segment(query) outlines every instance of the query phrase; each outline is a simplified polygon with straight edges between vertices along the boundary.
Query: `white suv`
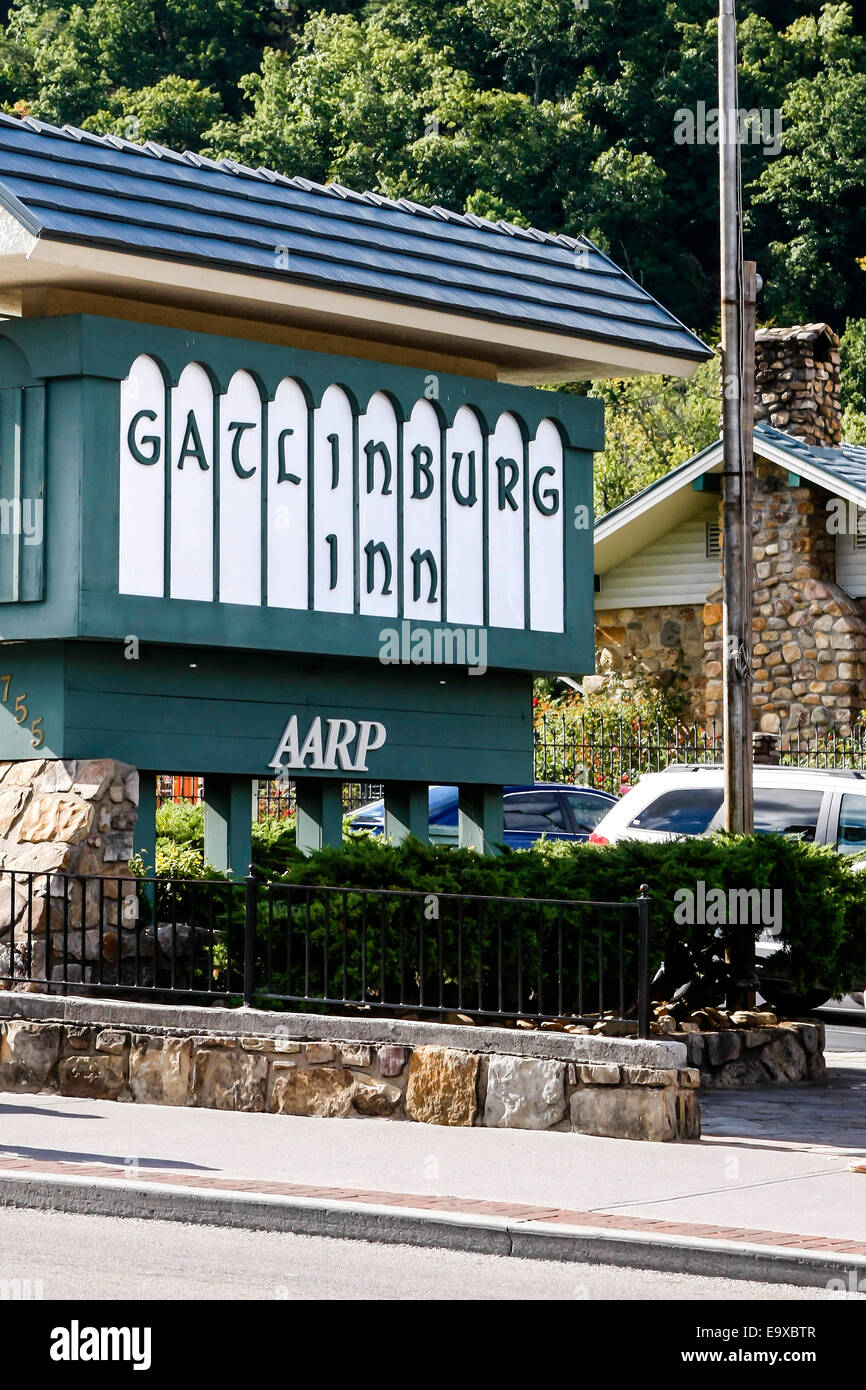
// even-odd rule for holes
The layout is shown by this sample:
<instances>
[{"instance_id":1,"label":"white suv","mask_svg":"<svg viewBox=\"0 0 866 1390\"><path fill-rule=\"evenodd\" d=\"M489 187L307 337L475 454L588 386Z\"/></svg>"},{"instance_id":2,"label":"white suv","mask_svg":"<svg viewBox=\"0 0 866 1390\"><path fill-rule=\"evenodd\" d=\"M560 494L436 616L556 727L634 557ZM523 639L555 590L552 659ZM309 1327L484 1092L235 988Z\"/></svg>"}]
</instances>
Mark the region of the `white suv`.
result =
<instances>
[{"instance_id":1,"label":"white suv","mask_svg":"<svg viewBox=\"0 0 866 1390\"><path fill-rule=\"evenodd\" d=\"M753 769L755 832L794 835L805 842L834 846L840 854L866 853L866 773L860 771L767 766L758 766ZM707 834L723 828L723 769L718 765L674 764L663 772L644 774L596 826L589 843L606 844L625 839L661 841ZM769 964L780 948L776 939L767 935L756 943L756 957L772 1001L782 1007L807 1009L822 1001L817 990L810 996L795 996L788 992L782 973ZM864 1007L864 994L860 989L846 998L847 1007Z\"/></svg>"},{"instance_id":2,"label":"white suv","mask_svg":"<svg viewBox=\"0 0 866 1390\"><path fill-rule=\"evenodd\" d=\"M757 766L753 770L755 832L790 834L810 843L834 845L841 854L866 853L866 771ZM589 840L596 844L613 843L621 839L664 840L707 834L723 828L723 770L719 765L675 764L663 772L644 774L597 825Z\"/></svg>"}]
</instances>

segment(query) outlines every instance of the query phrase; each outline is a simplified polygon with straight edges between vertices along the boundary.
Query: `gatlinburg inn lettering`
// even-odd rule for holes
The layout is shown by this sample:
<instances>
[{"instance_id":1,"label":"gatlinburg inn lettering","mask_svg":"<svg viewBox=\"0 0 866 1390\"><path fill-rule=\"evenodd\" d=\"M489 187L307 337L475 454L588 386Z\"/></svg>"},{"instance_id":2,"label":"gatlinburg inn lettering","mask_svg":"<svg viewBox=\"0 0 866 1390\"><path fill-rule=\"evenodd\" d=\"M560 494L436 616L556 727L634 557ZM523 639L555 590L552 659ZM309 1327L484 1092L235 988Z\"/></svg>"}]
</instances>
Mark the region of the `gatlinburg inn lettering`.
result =
<instances>
[{"instance_id":1,"label":"gatlinburg inn lettering","mask_svg":"<svg viewBox=\"0 0 866 1390\"><path fill-rule=\"evenodd\" d=\"M471 404L460 404L449 421L433 401L421 397L404 418L387 392L376 389L361 408L338 383L326 387L314 405L311 391L295 378L284 378L267 400L251 372L238 369L220 395L203 365L191 361L169 387L155 359L139 355L120 388L119 588L125 594L363 615L555 633L564 633L563 439L553 419L540 420L529 439L515 414L503 412L488 426Z\"/></svg>"}]
</instances>

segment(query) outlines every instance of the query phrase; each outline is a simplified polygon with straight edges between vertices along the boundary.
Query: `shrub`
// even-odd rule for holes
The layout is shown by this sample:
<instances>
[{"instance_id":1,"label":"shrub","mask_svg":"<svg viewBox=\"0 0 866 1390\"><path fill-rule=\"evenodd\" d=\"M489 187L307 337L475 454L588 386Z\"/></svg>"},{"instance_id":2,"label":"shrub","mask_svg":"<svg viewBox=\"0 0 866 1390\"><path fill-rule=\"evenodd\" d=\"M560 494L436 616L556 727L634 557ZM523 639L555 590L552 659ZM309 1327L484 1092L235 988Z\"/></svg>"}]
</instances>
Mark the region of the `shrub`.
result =
<instances>
[{"instance_id":1,"label":"shrub","mask_svg":"<svg viewBox=\"0 0 866 1390\"><path fill-rule=\"evenodd\" d=\"M341 848L326 848L306 859L295 848L293 826L280 819L254 826L253 858L265 877L277 883L328 886L347 890L327 914L320 897L311 905L309 919L298 895L274 893L272 907L276 928L268 957L269 924L263 893L259 911L260 960L272 962L275 993L314 994L323 987L326 948L332 987L336 969L339 996L362 999L374 976L403 993L419 986L421 974L432 992L440 956L446 978L456 977L458 949L464 976L473 975L501 930L504 967L514 974L518 951L524 974L550 988L555 967L549 948L558 913L553 907L534 917L516 906L490 910L474 937L461 930L455 905L444 904L437 920L424 917L424 896L388 904L384 921L368 922L359 888L409 890L422 894L457 894L612 902L633 901L645 882L651 895L651 959L654 967L682 941L697 953L715 947L722 953L731 938L731 927L676 921L677 892L704 883L707 889L780 889L785 973L798 991L821 985L830 996L862 985L866 975L866 878L831 850L776 836L716 836L660 843L634 841L601 847L542 840L529 851L506 850L498 857L410 840L396 847L369 836L349 837ZM221 878L192 845L164 841L158 855L158 872L169 876ZM284 929L291 919L296 934L309 920L313 974L298 984L298 959L290 980ZM587 987L597 979L591 960L578 961L576 939L565 938L566 994L573 999L580 966ZM592 922L593 931L600 929L606 950L617 945L618 917L608 912ZM205 924L205 897L185 889L189 918ZM635 934L627 932L624 965L628 976L635 979ZM241 960L237 933L232 972L239 979ZM405 955L403 982L399 982L401 933Z\"/></svg>"},{"instance_id":2,"label":"shrub","mask_svg":"<svg viewBox=\"0 0 866 1390\"><path fill-rule=\"evenodd\" d=\"M177 844L192 845L202 850L204 841L204 805L187 801L166 802L156 810L156 831L157 839L165 838Z\"/></svg>"},{"instance_id":3,"label":"shrub","mask_svg":"<svg viewBox=\"0 0 866 1390\"><path fill-rule=\"evenodd\" d=\"M542 841L530 851L506 851L496 859L445 847L427 847L413 840L395 848L372 838L353 840L340 849L327 849L287 866L282 882L366 888L416 889L424 893L455 893L610 902L635 900L643 882L649 885L652 908L651 958L655 966L681 941L697 952L715 947L722 953L732 938L731 926L677 922L677 890L694 888L702 880L707 889L781 889L782 922L779 938L785 953L785 973L799 990L821 983L830 995L843 992L866 979L866 876L854 873L847 863L827 848L809 846L784 836L717 836L662 843L626 842L601 848ZM340 912L351 933L331 923L330 954L348 954L351 978L358 984L374 941L360 933L361 899L348 894ZM424 924L419 900L414 900L412 925L438 944L444 934L441 922ZM537 966L539 942L523 930L521 944L528 970ZM619 925L609 913L599 921L609 947ZM453 920L444 931L446 953L455 951ZM515 913L509 913L510 950L517 938ZM634 968L633 946L626 951L626 966ZM764 928L757 923L753 929L756 939Z\"/></svg>"}]
</instances>

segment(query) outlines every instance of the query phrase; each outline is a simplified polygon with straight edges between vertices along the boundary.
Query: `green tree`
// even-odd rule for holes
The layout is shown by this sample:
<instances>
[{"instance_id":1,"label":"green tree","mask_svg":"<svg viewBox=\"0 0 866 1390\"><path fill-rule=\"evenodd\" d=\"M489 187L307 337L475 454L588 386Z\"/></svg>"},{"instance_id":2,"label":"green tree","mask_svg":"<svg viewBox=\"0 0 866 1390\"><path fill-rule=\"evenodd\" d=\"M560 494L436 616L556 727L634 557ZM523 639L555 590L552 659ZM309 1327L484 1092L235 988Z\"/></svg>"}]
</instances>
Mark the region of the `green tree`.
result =
<instances>
[{"instance_id":1,"label":"green tree","mask_svg":"<svg viewBox=\"0 0 866 1390\"><path fill-rule=\"evenodd\" d=\"M642 377L594 383L591 394L605 401L606 433L605 449L595 460L595 515L603 515L717 439L719 434L720 391L718 358L700 365L693 377L687 380L665 377Z\"/></svg>"},{"instance_id":2,"label":"green tree","mask_svg":"<svg viewBox=\"0 0 866 1390\"><path fill-rule=\"evenodd\" d=\"M203 88L199 82L176 76L169 76L150 87L135 90L120 88L111 94L107 106L83 122L83 128L102 134L115 134L138 143L153 141L176 149L198 148L204 135L222 114L222 104L218 93L209 88Z\"/></svg>"},{"instance_id":3,"label":"green tree","mask_svg":"<svg viewBox=\"0 0 866 1390\"><path fill-rule=\"evenodd\" d=\"M0 107L57 122L140 135L320 179L331 179L559 231L587 233L688 324L708 333L717 315L717 148L711 143L677 143L678 113L716 105L716 19L706 0L592 0L583 8L568 0L120 0L16 0L0 40ZM828 0L755 0L740 24L740 105L782 116L782 150L775 157L763 142L743 147L747 249L764 276L763 316L783 320L843 322L866 312L866 54L862 7Z\"/></svg>"},{"instance_id":4,"label":"green tree","mask_svg":"<svg viewBox=\"0 0 866 1390\"><path fill-rule=\"evenodd\" d=\"M258 65L275 11L273 4L255 0L118 0L90 0L63 8L46 0L27 0L13 6L0 50L0 98L8 107L19 101L43 120L81 124L103 105L105 98L119 89L135 90L156 85L164 78L180 77L217 90L229 111L240 111L239 79Z\"/></svg>"},{"instance_id":5,"label":"green tree","mask_svg":"<svg viewBox=\"0 0 866 1390\"><path fill-rule=\"evenodd\" d=\"M207 152L253 163L266 162L284 171L318 180L331 179L361 188L384 188L387 177L398 177L405 164L407 148L421 138L452 74L446 54L437 53L424 37L406 40L393 35L374 14L365 24L350 15L312 15L291 54L266 50L260 72L243 78L242 87L250 109L239 121L219 121L207 137Z\"/></svg>"},{"instance_id":6,"label":"green tree","mask_svg":"<svg viewBox=\"0 0 866 1390\"><path fill-rule=\"evenodd\" d=\"M866 319L852 320L848 322L840 343L840 374L842 409L842 437L847 443L866 444Z\"/></svg>"}]
</instances>

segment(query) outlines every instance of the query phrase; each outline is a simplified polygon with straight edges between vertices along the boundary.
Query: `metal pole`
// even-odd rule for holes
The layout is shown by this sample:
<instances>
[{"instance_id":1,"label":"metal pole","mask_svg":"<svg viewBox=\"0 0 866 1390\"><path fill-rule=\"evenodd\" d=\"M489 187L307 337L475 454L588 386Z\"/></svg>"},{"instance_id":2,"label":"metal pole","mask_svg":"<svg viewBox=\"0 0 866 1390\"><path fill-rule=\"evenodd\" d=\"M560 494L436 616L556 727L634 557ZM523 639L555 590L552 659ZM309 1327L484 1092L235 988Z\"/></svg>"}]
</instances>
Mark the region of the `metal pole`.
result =
<instances>
[{"instance_id":1,"label":"metal pole","mask_svg":"<svg viewBox=\"0 0 866 1390\"><path fill-rule=\"evenodd\" d=\"M638 949L638 1038L650 1038L650 1000L651 986L649 958L650 904L648 884L641 884L637 901L639 942Z\"/></svg>"},{"instance_id":2,"label":"metal pole","mask_svg":"<svg viewBox=\"0 0 866 1390\"><path fill-rule=\"evenodd\" d=\"M752 529L751 518L754 391L754 265L744 266L737 67L737 34L734 0L720 0L718 39L720 138L720 222L722 357L723 517L724 824L727 831L742 834L753 830L752 759ZM728 1004L740 1008L753 1001L750 984L754 976L754 940L747 927L732 933L728 954L732 983Z\"/></svg>"},{"instance_id":3,"label":"metal pole","mask_svg":"<svg viewBox=\"0 0 866 1390\"><path fill-rule=\"evenodd\" d=\"M752 506L754 469L753 446L754 423L756 299L758 281L755 262L745 261L743 265L744 300L743 348L742 449L743 641L746 660L742 689L742 699L745 735L743 742L744 779L743 822L744 833L752 833L754 828L753 774L754 749L753 744L754 719L753 704L753 594L754 590Z\"/></svg>"},{"instance_id":4,"label":"metal pole","mask_svg":"<svg viewBox=\"0 0 866 1390\"><path fill-rule=\"evenodd\" d=\"M244 935L243 978L243 1000L246 1007L254 1007L256 980L257 912L259 879L256 866L251 864L245 880Z\"/></svg>"},{"instance_id":5,"label":"metal pole","mask_svg":"<svg viewBox=\"0 0 866 1390\"><path fill-rule=\"evenodd\" d=\"M744 297L743 293L741 187L737 114L737 44L734 0L720 0L718 43L719 61L722 373L723 501L723 573L724 801L725 829L742 834L746 827L743 747L747 734L744 716L745 670L745 551L743 529L743 472L742 427L744 375L743 348Z\"/></svg>"}]
</instances>

